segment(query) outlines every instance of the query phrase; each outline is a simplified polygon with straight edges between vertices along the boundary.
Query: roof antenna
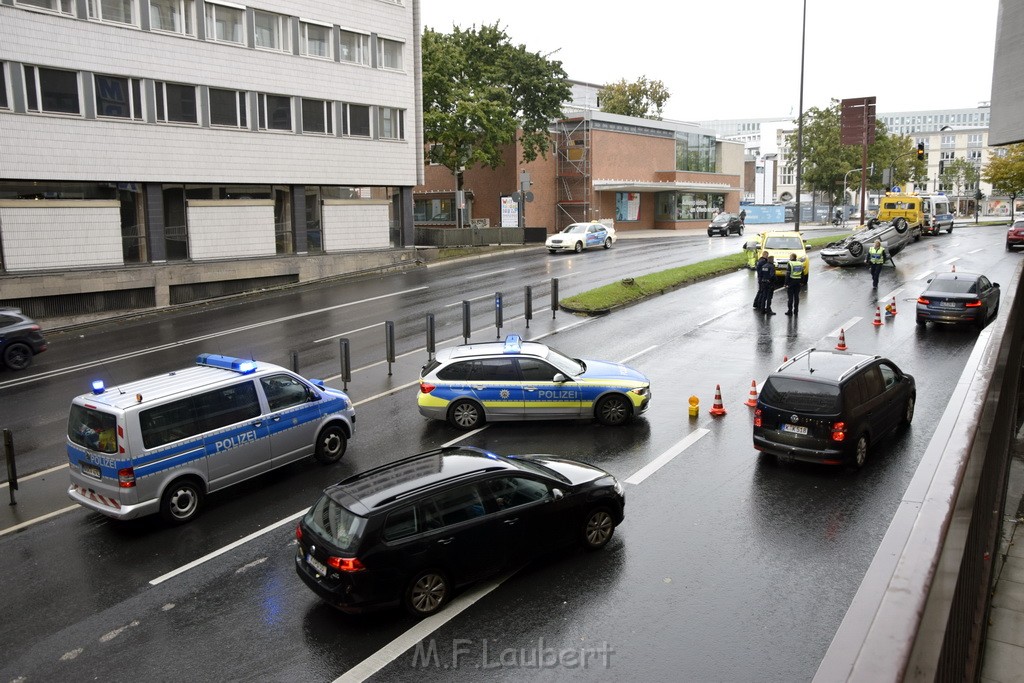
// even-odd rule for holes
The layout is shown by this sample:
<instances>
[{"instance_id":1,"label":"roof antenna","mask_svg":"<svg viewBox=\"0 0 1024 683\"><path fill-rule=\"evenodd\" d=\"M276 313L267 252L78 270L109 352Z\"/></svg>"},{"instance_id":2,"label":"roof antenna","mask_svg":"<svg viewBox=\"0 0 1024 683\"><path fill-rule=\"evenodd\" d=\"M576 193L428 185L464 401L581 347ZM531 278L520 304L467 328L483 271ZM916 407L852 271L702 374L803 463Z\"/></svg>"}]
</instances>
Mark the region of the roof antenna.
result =
<instances>
[{"instance_id":1,"label":"roof antenna","mask_svg":"<svg viewBox=\"0 0 1024 683\"><path fill-rule=\"evenodd\" d=\"M105 362L101 366L110 378L112 374L109 370ZM126 393L121 389L119 384L115 384L114 388L118 391L120 395L124 395Z\"/></svg>"}]
</instances>

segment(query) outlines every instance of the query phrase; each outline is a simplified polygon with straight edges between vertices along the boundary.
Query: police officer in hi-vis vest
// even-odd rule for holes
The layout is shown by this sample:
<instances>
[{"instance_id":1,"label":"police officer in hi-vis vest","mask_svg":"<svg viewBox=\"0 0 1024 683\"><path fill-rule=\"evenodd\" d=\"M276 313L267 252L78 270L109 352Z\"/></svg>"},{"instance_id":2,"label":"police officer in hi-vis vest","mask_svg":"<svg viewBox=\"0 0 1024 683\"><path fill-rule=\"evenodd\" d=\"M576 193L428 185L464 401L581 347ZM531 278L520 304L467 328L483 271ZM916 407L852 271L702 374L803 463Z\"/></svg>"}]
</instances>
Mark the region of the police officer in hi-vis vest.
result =
<instances>
[{"instance_id":1,"label":"police officer in hi-vis vest","mask_svg":"<svg viewBox=\"0 0 1024 683\"><path fill-rule=\"evenodd\" d=\"M786 315L794 315L798 314L799 302L799 293L803 283L805 266L803 261L797 259L796 253L791 253L788 263L785 282L786 282L788 301Z\"/></svg>"},{"instance_id":2,"label":"police officer in hi-vis vest","mask_svg":"<svg viewBox=\"0 0 1024 683\"><path fill-rule=\"evenodd\" d=\"M876 239L873 245L868 251L868 258L873 285L873 288L877 288L879 277L883 263L889 256L888 252L882 245L880 239Z\"/></svg>"}]
</instances>

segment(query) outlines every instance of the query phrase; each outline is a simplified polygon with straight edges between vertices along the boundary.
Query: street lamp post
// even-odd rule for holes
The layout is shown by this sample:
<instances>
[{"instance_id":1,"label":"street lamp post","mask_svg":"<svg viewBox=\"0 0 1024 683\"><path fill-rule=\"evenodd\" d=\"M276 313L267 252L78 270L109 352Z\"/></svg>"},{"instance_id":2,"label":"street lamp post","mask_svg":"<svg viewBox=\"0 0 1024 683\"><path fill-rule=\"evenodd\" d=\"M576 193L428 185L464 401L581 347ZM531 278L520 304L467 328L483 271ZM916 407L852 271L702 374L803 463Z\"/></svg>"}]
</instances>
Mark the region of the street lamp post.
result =
<instances>
[{"instance_id":1,"label":"street lamp post","mask_svg":"<svg viewBox=\"0 0 1024 683\"><path fill-rule=\"evenodd\" d=\"M800 232L801 208L801 192L802 158L803 106L804 80L804 65L806 26L806 12L807 0L803 0L802 27L801 32L800 81L797 146L796 181L796 196L795 231Z\"/></svg>"}]
</instances>

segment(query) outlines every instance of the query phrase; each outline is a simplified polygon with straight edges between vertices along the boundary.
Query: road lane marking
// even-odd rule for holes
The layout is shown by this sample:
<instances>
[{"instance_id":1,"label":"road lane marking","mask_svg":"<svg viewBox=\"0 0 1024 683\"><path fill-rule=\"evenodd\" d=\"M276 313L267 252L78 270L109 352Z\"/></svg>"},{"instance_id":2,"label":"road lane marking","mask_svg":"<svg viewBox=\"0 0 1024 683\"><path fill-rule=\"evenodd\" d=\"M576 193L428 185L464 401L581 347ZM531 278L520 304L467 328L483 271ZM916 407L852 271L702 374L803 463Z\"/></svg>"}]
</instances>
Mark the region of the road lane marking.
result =
<instances>
[{"instance_id":1,"label":"road lane marking","mask_svg":"<svg viewBox=\"0 0 1024 683\"><path fill-rule=\"evenodd\" d=\"M888 303L904 290L902 288L898 288L878 299L876 303L883 304Z\"/></svg>"},{"instance_id":2,"label":"road lane marking","mask_svg":"<svg viewBox=\"0 0 1024 683\"><path fill-rule=\"evenodd\" d=\"M837 328L825 336L826 338L831 337L838 337L841 330L844 331L848 330L863 318L858 316L852 318L838 328Z\"/></svg>"},{"instance_id":3,"label":"road lane marking","mask_svg":"<svg viewBox=\"0 0 1024 683\"><path fill-rule=\"evenodd\" d=\"M429 287L423 286L406 290L304 312L198 336L165 344L72 366L62 369L39 373L23 379L4 382L0 383L0 389L31 383L43 379L72 373L79 370L103 365L107 363L133 358L207 340L251 330L274 324L344 308L429 289Z\"/></svg>"},{"instance_id":4,"label":"road lane marking","mask_svg":"<svg viewBox=\"0 0 1024 683\"><path fill-rule=\"evenodd\" d=\"M927 270L912 277L911 279L916 281L917 280L921 280L925 278L935 272L934 270Z\"/></svg>"},{"instance_id":5,"label":"road lane marking","mask_svg":"<svg viewBox=\"0 0 1024 683\"><path fill-rule=\"evenodd\" d=\"M468 280L477 279L499 274L509 272L516 270L515 268L507 268L503 269L477 274L466 276L465 279Z\"/></svg>"},{"instance_id":6,"label":"road lane marking","mask_svg":"<svg viewBox=\"0 0 1024 683\"><path fill-rule=\"evenodd\" d=\"M983 251L983 248L979 248L977 249L976 249L966 252L968 255L977 253Z\"/></svg>"},{"instance_id":7,"label":"road lane marking","mask_svg":"<svg viewBox=\"0 0 1024 683\"><path fill-rule=\"evenodd\" d=\"M707 434L710 430L703 428L698 428L662 454L625 480L625 483L629 484L638 485L655 472L665 465L691 445Z\"/></svg>"},{"instance_id":8,"label":"road lane marking","mask_svg":"<svg viewBox=\"0 0 1024 683\"><path fill-rule=\"evenodd\" d=\"M658 347L658 345L653 345L627 357L619 361L622 365Z\"/></svg>"},{"instance_id":9,"label":"road lane marking","mask_svg":"<svg viewBox=\"0 0 1024 683\"><path fill-rule=\"evenodd\" d=\"M195 560L174 570L149 581L150 585L155 586L198 566L227 552L286 524L302 517L311 508L307 508L301 511L272 524L251 534Z\"/></svg>"},{"instance_id":10,"label":"road lane marking","mask_svg":"<svg viewBox=\"0 0 1024 683\"><path fill-rule=\"evenodd\" d=\"M953 257L941 263L944 265L948 265L960 260L960 257Z\"/></svg>"},{"instance_id":11,"label":"road lane marking","mask_svg":"<svg viewBox=\"0 0 1024 683\"><path fill-rule=\"evenodd\" d=\"M445 305L444 308L448 308L457 306L461 305L463 301L467 301L471 302L476 301L492 298L494 294L486 294L458 301L451 303Z\"/></svg>"},{"instance_id":12,"label":"road lane marking","mask_svg":"<svg viewBox=\"0 0 1024 683\"><path fill-rule=\"evenodd\" d=\"M18 477L18 481L21 482L27 481L54 472L67 468L69 464L64 464L56 466L24 476ZM7 487L9 487L9 482L5 481L5 482L0 483L0 489Z\"/></svg>"},{"instance_id":13,"label":"road lane marking","mask_svg":"<svg viewBox=\"0 0 1024 683\"><path fill-rule=\"evenodd\" d=\"M75 504L26 521L1 530L0 531L0 536L8 534L54 517L80 507Z\"/></svg>"},{"instance_id":14,"label":"road lane marking","mask_svg":"<svg viewBox=\"0 0 1024 683\"><path fill-rule=\"evenodd\" d=\"M361 683L397 659L400 655L428 637L461 613L497 588L516 573L512 572L482 584L461 594L439 612L422 620L336 679L333 683Z\"/></svg>"},{"instance_id":15,"label":"road lane marking","mask_svg":"<svg viewBox=\"0 0 1024 683\"><path fill-rule=\"evenodd\" d=\"M378 322L366 326L326 337L314 340L313 341L314 344L343 337L378 327L384 324L383 322Z\"/></svg>"}]
</instances>

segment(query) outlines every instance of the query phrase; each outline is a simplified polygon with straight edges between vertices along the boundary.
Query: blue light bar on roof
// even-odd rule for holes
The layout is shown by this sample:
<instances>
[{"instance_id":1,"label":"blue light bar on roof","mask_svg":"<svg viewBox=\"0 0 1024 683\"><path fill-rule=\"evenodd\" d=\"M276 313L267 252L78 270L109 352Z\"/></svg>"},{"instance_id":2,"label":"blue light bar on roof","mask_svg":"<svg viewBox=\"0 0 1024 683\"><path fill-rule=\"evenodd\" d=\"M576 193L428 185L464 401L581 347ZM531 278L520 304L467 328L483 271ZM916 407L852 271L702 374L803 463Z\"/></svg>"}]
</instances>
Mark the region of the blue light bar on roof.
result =
<instances>
[{"instance_id":1,"label":"blue light bar on roof","mask_svg":"<svg viewBox=\"0 0 1024 683\"><path fill-rule=\"evenodd\" d=\"M104 382L101 380L96 380L91 383L92 393L96 395L100 395L104 393L105 389Z\"/></svg>"},{"instance_id":2,"label":"blue light bar on roof","mask_svg":"<svg viewBox=\"0 0 1024 683\"><path fill-rule=\"evenodd\" d=\"M243 374L250 374L256 370L256 362L251 360L220 355L216 354L200 354L196 360L197 365L201 365L209 367L213 367L230 370Z\"/></svg>"},{"instance_id":3,"label":"blue light bar on roof","mask_svg":"<svg viewBox=\"0 0 1024 683\"><path fill-rule=\"evenodd\" d=\"M504 343L503 353L508 354L519 354L522 350L522 338L518 335L508 335Z\"/></svg>"}]
</instances>

